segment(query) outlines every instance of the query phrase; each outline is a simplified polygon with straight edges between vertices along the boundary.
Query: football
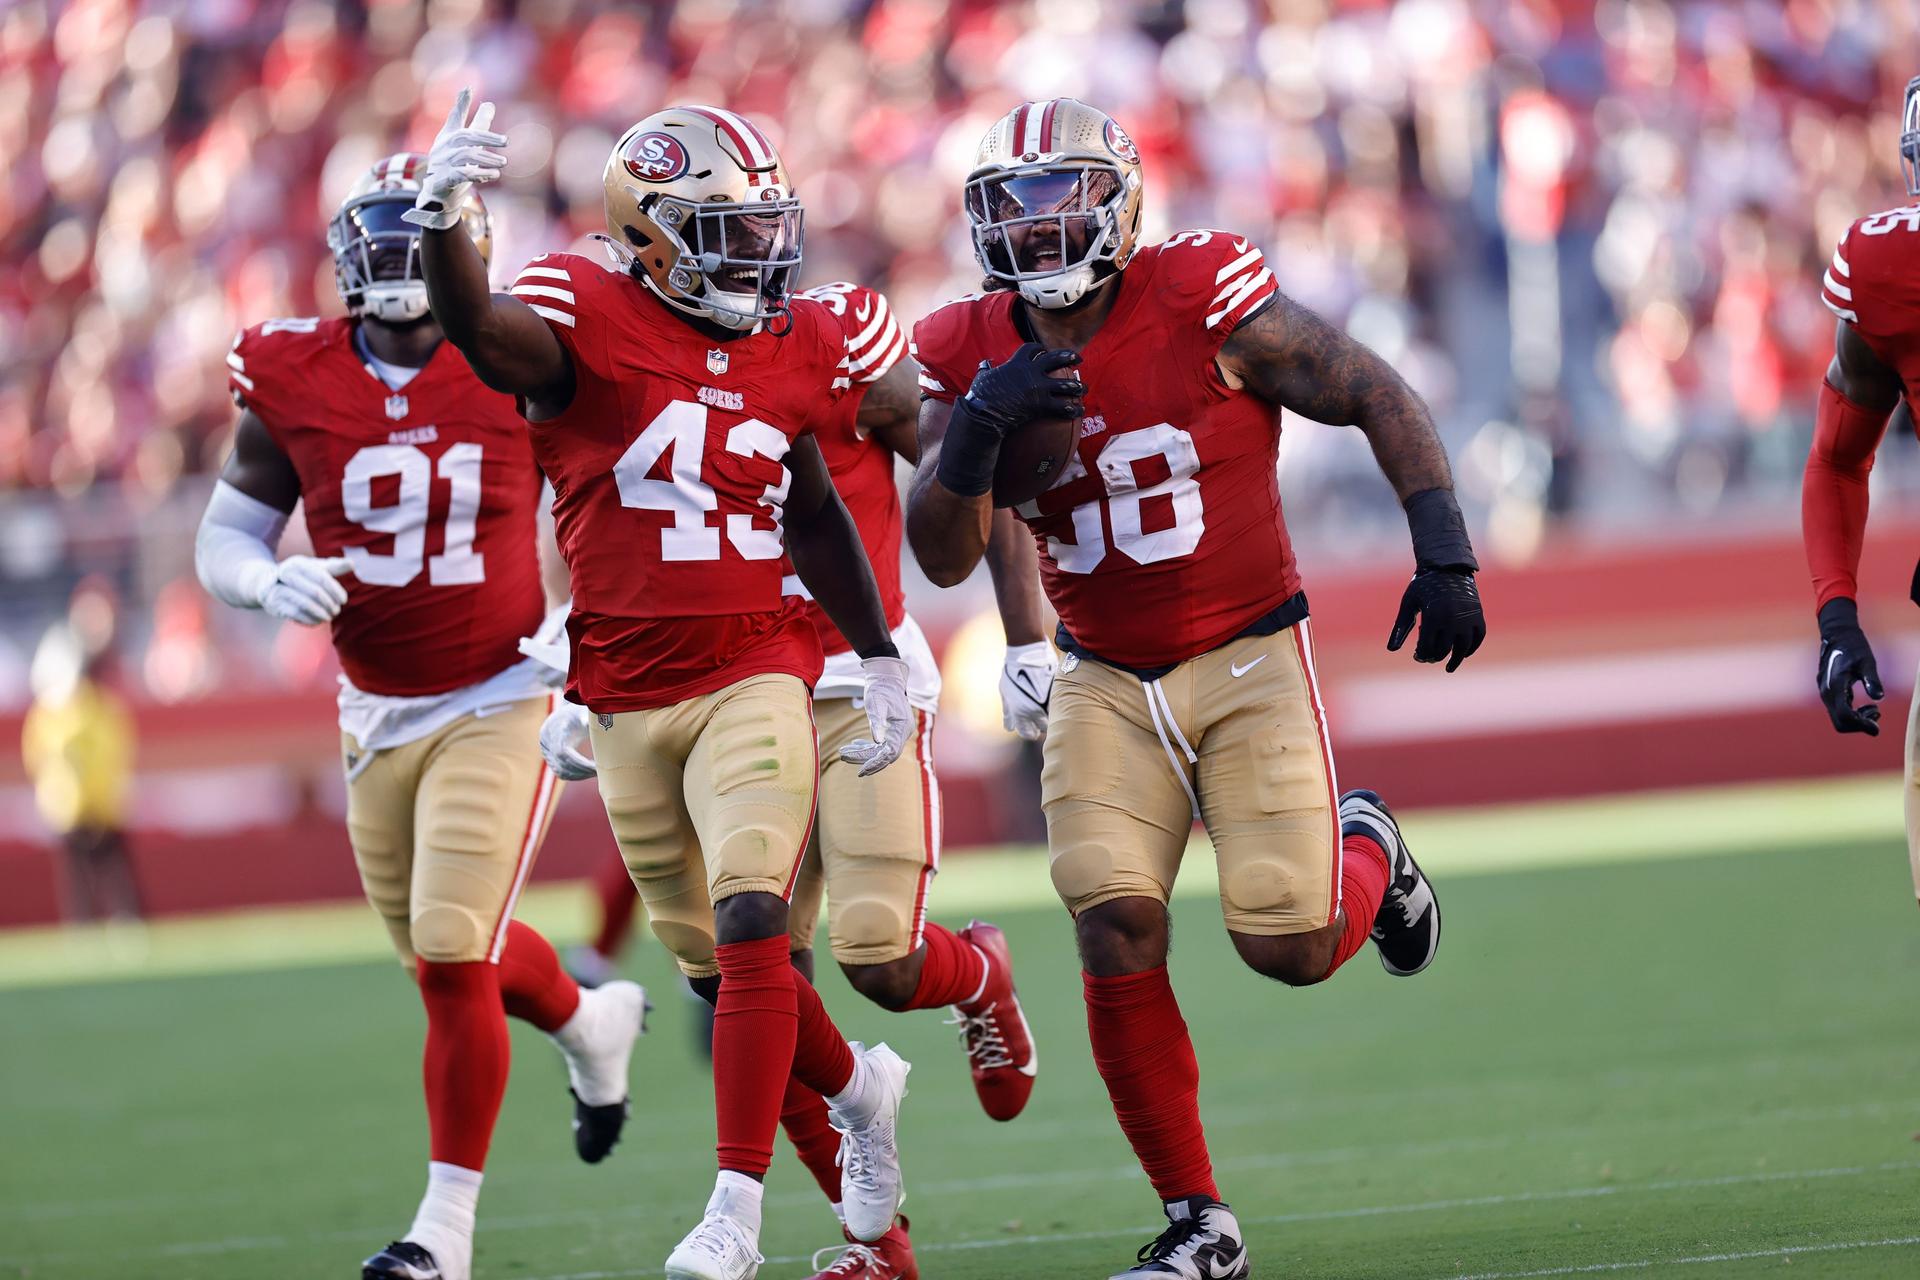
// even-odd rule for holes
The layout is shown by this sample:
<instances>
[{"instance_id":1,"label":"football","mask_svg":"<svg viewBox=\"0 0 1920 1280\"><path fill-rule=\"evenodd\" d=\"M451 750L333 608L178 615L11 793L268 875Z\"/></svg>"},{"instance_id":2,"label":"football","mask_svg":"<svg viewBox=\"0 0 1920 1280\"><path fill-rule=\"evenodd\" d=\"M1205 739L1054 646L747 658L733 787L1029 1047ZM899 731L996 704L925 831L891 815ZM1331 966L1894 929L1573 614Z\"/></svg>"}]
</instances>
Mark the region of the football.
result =
<instances>
[{"instance_id":1,"label":"football","mask_svg":"<svg viewBox=\"0 0 1920 1280\"><path fill-rule=\"evenodd\" d=\"M1009 433L1001 443L993 481L992 495L994 507L1013 507L1036 498L1056 481L1078 439L1080 419L1037 419ZM1054 372L1053 377L1072 377L1076 370L1067 369Z\"/></svg>"}]
</instances>

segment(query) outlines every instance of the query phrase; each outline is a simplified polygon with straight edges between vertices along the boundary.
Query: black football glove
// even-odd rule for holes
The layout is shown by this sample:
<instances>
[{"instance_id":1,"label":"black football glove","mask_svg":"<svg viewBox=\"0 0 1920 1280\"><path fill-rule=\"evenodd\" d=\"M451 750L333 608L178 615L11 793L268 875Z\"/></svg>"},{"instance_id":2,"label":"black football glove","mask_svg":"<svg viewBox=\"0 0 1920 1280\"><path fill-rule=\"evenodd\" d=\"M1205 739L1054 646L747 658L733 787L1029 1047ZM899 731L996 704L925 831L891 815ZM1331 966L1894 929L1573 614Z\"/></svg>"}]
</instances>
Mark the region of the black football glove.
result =
<instances>
[{"instance_id":1,"label":"black football glove","mask_svg":"<svg viewBox=\"0 0 1920 1280\"><path fill-rule=\"evenodd\" d=\"M1388 651L1399 651L1419 616L1419 632L1413 657L1419 663L1434 663L1450 658L1446 670L1450 673L1477 650L1485 639L1487 628L1473 573L1465 569L1417 569L1405 592L1387 645Z\"/></svg>"},{"instance_id":2,"label":"black football glove","mask_svg":"<svg viewBox=\"0 0 1920 1280\"><path fill-rule=\"evenodd\" d=\"M999 366L983 360L966 396L956 403L941 448L936 476L947 489L962 496L979 496L990 492L1000 443L1007 433L1037 419L1083 417L1085 386L1076 378L1053 378L1052 372L1079 364L1080 354L1069 350L1051 350L1034 341L1021 346Z\"/></svg>"},{"instance_id":3,"label":"black football glove","mask_svg":"<svg viewBox=\"0 0 1920 1280\"><path fill-rule=\"evenodd\" d=\"M1842 597L1831 600L1818 612L1821 640L1817 686L1835 730L1842 733L1858 732L1877 737L1879 730L1880 708L1876 703L1885 696L1872 650L1858 622L1856 601ZM1857 682L1863 685L1869 700L1856 707L1853 703L1853 686Z\"/></svg>"},{"instance_id":4,"label":"black football glove","mask_svg":"<svg viewBox=\"0 0 1920 1280\"><path fill-rule=\"evenodd\" d=\"M1419 633L1414 655L1416 661L1427 664L1449 659L1446 669L1450 673L1477 650L1485 639L1487 628L1474 577L1478 567L1462 515L1451 489L1435 488L1413 494L1404 501L1415 555L1416 571L1405 592L1386 648L1398 652L1419 618Z\"/></svg>"}]
</instances>

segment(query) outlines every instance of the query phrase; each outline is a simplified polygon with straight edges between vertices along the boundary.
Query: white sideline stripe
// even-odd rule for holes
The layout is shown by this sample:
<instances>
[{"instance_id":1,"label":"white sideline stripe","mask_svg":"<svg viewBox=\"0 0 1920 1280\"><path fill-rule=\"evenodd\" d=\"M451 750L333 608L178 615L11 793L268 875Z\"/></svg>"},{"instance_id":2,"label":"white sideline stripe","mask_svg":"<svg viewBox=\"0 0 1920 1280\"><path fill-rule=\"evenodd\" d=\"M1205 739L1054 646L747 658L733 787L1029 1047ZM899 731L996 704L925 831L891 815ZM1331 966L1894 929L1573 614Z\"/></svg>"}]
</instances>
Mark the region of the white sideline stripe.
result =
<instances>
[{"instance_id":1,"label":"white sideline stripe","mask_svg":"<svg viewBox=\"0 0 1920 1280\"><path fill-rule=\"evenodd\" d=\"M1242 269L1259 260L1262 252L1257 248L1251 248L1243 255L1219 270L1216 276L1216 284L1220 284L1226 281L1231 277L1239 274Z\"/></svg>"},{"instance_id":2,"label":"white sideline stripe","mask_svg":"<svg viewBox=\"0 0 1920 1280\"><path fill-rule=\"evenodd\" d=\"M1838 282L1830 270L1824 277L1824 283L1828 291L1843 301L1851 301L1853 296L1852 291L1849 287Z\"/></svg>"},{"instance_id":3,"label":"white sideline stripe","mask_svg":"<svg viewBox=\"0 0 1920 1280\"><path fill-rule=\"evenodd\" d=\"M549 320L570 327L575 327L576 321L572 315L552 308L537 304L529 303L530 309Z\"/></svg>"},{"instance_id":4,"label":"white sideline stripe","mask_svg":"<svg viewBox=\"0 0 1920 1280\"><path fill-rule=\"evenodd\" d=\"M535 278L563 280L570 282L571 278L567 270L559 268L532 266L527 266L520 271L518 279Z\"/></svg>"},{"instance_id":5,"label":"white sideline stripe","mask_svg":"<svg viewBox=\"0 0 1920 1280\"><path fill-rule=\"evenodd\" d=\"M544 297L571 304L575 302L575 295L571 291L550 286L516 283L510 290L511 295L519 297Z\"/></svg>"},{"instance_id":6,"label":"white sideline stripe","mask_svg":"<svg viewBox=\"0 0 1920 1280\"><path fill-rule=\"evenodd\" d=\"M1525 1277L1545 1277L1603 1273L1673 1266L1712 1264L1736 1261L1780 1258L1854 1250L1920 1245L1920 1236L1876 1239L1781 1247L1773 1249L1687 1256L1678 1258L1658 1258L1515 1272L1489 1272L1461 1275L1451 1280L1520 1280Z\"/></svg>"},{"instance_id":7,"label":"white sideline stripe","mask_svg":"<svg viewBox=\"0 0 1920 1280\"><path fill-rule=\"evenodd\" d=\"M1430 1201L1403 1205L1368 1206L1349 1209L1257 1216L1239 1216L1243 1225L1278 1225L1444 1211L1522 1203L1593 1199L1628 1193L1646 1193L1807 1179L1835 1178L1920 1168L1913 1161L1887 1165L1743 1175L1707 1179L1671 1180L1627 1186L1607 1186ZM1667 1263L1709 1262L1754 1257L1776 1257L1793 1250L1812 1252L1920 1243L1920 1236L1896 1239L1801 1246L1745 1254L1648 1261L1638 1260L1541 1271L1490 1273L1456 1277L1452 1280L1502 1280L1646 1268ZM1134 1236L1155 1231L1154 1224L1145 1224L1083 1232L999 1236L972 1240L915 1243L915 1253L960 1252L1042 1244L1086 1242ZM579 1272L531 1277L527 1280L611 1280L655 1274L650 1270ZM811 1254L768 1257L768 1265L786 1265L809 1261Z\"/></svg>"}]
</instances>

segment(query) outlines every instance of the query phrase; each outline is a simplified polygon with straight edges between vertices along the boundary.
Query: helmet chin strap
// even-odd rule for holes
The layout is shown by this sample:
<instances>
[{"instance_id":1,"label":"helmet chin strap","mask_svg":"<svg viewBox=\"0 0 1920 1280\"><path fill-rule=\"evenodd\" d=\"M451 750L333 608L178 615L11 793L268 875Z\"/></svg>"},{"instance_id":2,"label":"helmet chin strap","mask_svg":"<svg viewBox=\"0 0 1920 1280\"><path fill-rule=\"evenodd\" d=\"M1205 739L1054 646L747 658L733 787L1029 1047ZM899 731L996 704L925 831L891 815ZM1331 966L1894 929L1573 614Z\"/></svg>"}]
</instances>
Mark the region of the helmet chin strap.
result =
<instances>
[{"instance_id":1,"label":"helmet chin strap","mask_svg":"<svg viewBox=\"0 0 1920 1280\"><path fill-rule=\"evenodd\" d=\"M1027 303L1043 309L1061 309L1073 306L1099 282L1092 261L1084 261L1070 268L1044 277L1020 280L1017 284L1018 293Z\"/></svg>"},{"instance_id":2,"label":"helmet chin strap","mask_svg":"<svg viewBox=\"0 0 1920 1280\"><path fill-rule=\"evenodd\" d=\"M359 312L363 316L387 323L401 324L419 320L428 314L429 306L428 294L424 282L410 280L381 282L366 286L362 291Z\"/></svg>"}]
</instances>

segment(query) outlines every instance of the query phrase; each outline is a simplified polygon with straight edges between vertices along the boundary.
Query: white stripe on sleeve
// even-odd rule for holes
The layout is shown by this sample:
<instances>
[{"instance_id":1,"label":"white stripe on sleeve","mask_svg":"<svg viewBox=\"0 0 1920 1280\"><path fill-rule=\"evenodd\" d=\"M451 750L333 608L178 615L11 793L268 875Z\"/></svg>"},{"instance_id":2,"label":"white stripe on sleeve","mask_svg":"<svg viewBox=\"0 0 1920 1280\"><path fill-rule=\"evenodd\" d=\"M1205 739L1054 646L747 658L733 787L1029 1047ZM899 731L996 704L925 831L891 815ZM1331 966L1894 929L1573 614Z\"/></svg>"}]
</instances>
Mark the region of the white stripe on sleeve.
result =
<instances>
[{"instance_id":1,"label":"white stripe on sleeve","mask_svg":"<svg viewBox=\"0 0 1920 1280\"><path fill-rule=\"evenodd\" d=\"M570 314L542 305L529 303L530 309L552 322L564 325L570 328L575 327L576 323L575 318Z\"/></svg>"},{"instance_id":2,"label":"white stripe on sleeve","mask_svg":"<svg viewBox=\"0 0 1920 1280\"><path fill-rule=\"evenodd\" d=\"M510 290L511 295L519 297L537 297L548 298L567 303L575 303L575 296L571 291L542 285L524 284L516 283Z\"/></svg>"},{"instance_id":3,"label":"white stripe on sleeve","mask_svg":"<svg viewBox=\"0 0 1920 1280\"><path fill-rule=\"evenodd\" d=\"M1264 289L1271 289L1274 283L1271 271L1263 267L1260 272L1241 281L1230 296L1221 301L1219 309L1206 316L1205 327L1211 329L1243 303Z\"/></svg>"},{"instance_id":4,"label":"white stripe on sleeve","mask_svg":"<svg viewBox=\"0 0 1920 1280\"><path fill-rule=\"evenodd\" d=\"M1220 269L1216 276L1216 284L1220 284L1237 275L1244 269L1261 260L1261 251L1257 248L1251 248L1242 256Z\"/></svg>"}]
</instances>

